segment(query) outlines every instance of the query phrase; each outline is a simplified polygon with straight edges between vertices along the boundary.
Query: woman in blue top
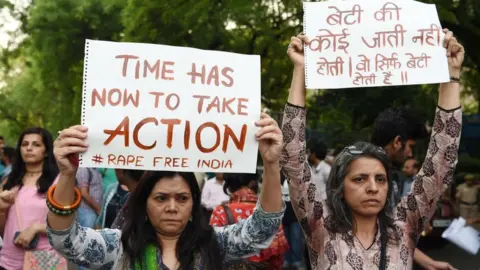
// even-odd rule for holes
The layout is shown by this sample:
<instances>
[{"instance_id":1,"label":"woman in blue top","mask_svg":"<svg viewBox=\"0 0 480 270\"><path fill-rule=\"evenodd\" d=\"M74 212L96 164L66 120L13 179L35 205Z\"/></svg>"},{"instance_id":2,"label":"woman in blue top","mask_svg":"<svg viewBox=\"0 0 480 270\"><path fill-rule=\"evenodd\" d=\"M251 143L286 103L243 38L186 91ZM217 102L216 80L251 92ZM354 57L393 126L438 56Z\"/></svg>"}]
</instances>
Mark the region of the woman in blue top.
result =
<instances>
[{"instance_id":1,"label":"woman in blue top","mask_svg":"<svg viewBox=\"0 0 480 270\"><path fill-rule=\"evenodd\" d=\"M261 119L255 123L260 128L256 134L264 166L263 187L254 214L247 219L234 225L214 228L209 225L201 210L199 187L193 173L167 172L156 172L141 181L127 203L127 210L122 230L108 229L97 231L80 226L73 215L64 216L49 212L48 217L48 236L53 247L71 261L79 265L93 269L223 269L226 262L258 253L260 249L268 247L280 225L284 210L281 194L279 160L283 142L282 134L276 122L266 114L262 114ZM71 162L68 156L86 151L87 147L85 140L87 133L86 127L76 126L62 131L55 142L55 156L61 172L60 177L51 200L57 205L71 205L74 201L74 193L76 168Z\"/></svg>"}]
</instances>

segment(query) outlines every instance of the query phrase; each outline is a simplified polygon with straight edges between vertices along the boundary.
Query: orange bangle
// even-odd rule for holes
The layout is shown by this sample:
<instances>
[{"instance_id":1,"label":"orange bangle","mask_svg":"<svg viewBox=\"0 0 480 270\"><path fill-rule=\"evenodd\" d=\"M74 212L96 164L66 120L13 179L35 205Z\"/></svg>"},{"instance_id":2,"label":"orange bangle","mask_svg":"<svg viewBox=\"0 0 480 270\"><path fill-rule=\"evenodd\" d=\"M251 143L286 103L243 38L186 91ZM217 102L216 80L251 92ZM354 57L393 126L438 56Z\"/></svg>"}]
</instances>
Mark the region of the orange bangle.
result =
<instances>
[{"instance_id":1,"label":"orange bangle","mask_svg":"<svg viewBox=\"0 0 480 270\"><path fill-rule=\"evenodd\" d=\"M70 210L77 209L80 205L82 199L80 191L77 187L74 188L75 194L75 200L73 204L69 205L63 206L59 204L53 199L53 195L56 188L56 183L49 188L47 195L47 198L51 205L55 208L59 210Z\"/></svg>"}]
</instances>

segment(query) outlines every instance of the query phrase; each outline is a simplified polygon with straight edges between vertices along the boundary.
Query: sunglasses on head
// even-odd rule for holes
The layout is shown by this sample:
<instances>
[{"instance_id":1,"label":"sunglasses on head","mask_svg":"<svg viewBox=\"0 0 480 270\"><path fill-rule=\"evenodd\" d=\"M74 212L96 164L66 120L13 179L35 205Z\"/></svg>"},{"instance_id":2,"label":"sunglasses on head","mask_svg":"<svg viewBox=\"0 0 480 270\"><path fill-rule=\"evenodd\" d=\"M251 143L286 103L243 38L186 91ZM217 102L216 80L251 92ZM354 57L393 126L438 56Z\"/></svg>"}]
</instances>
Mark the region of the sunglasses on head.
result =
<instances>
[{"instance_id":1,"label":"sunglasses on head","mask_svg":"<svg viewBox=\"0 0 480 270\"><path fill-rule=\"evenodd\" d=\"M360 155L364 153L362 150L353 145L349 146L348 146L343 149L342 154L346 152L352 155ZM383 148L377 147L376 146L376 151L382 154L386 154L386 153Z\"/></svg>"}]
</instances>

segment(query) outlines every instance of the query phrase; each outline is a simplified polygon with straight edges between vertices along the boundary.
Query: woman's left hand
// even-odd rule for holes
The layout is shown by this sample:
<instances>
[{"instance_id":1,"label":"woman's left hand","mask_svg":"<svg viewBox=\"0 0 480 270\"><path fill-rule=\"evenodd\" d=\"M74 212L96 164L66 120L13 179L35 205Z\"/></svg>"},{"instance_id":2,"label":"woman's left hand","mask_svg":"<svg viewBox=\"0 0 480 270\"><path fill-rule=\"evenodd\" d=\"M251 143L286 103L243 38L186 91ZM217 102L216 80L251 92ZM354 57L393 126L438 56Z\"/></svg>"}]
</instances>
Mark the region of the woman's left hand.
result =
<instances>
[{"instance_id":1,"label":"woman's left hand","mask_svg":"<svg viewBox=\"0 0 480 270\"><path fill-rule=\"evenodd\" d=\"M30 244L38 233L38 230L36 225L32 225L20 233L18 237L15 239L14 243L17 245L23 246L24 248L28 248Z\"/></svg>"},{"instance_id":2,"label":"woman's left hand","mask_svg":"<svg viewBox=\"0 0 480 270\"><path fill-rule=\"evenodd\" d=\"M281 152L283 147L283 136L281 131L276 121L267 114L263 112L260 120L256 121L256 126L261 128L256 134L256 138L259 142L259 150L263 160L264 164L273 163L278 163L280 159Z\"/></svg>"},{"instance_id":3,"label":"woman's left hand","mask_svg":"<svg viewBox=\"0 0 480 270\"><path fill-rule=\"evenodd\" d=\"M457 269L453 267L453 266L446 262L436 261L434 261L425 269L430 270L457 270Z\"/></svg>"}]
</instances>

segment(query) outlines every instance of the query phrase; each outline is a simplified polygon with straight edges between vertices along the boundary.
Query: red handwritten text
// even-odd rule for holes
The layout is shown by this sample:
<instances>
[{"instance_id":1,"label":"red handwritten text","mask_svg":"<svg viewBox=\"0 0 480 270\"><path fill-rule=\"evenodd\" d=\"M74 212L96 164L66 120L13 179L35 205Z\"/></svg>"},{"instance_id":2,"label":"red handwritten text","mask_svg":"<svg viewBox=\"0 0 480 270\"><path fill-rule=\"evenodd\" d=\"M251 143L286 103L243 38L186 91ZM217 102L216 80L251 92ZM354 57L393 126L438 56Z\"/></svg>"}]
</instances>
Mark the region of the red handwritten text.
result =
<instances>
[{"instance_id":1,"label":"red handwritten text","mask_svg":"<svg viewBox=\"0 0 480 270\"><path fill-rule=\"evenodd\" d=\"M247 125L243 124L239 135L237 135L229 125L223 125L222 132L216 123L211 122L207 122L200 125L195 132L195 142L198 150L204 153L210 153L216 150L222 142L222 151L227 152L229 143L231 140L237 150L243 152L246 140L247 129ZM159 136L161 137L166 138L165 144L167 148L172 148L173 144L174 133L180 133L175 131L175 126L180 126L184 122L183 131L180 131L183 136L183 146L185 150L189 148L191 132L190 121L184 121L177 119L160 119L160 121L152 117L148 117L136 124L133 131L133 141L136 147L145 150L149 150L154 149L157 143L156 139L152 144L148 145L140 141L139 135L143 127L147 124L152 124L156 126L162 124L166 126L167 128L166 136ZM124 138L124 147L129 147L130 141L130 121L129 117L125 117L115 130L104 130L104 133L110 136L105 140L104 145L108 145L118 136ZM215 134L215 143L211 146L205 146L202 137L202 132L209 129L213 130Z\"/></svg>"},{"instance_id":2,"label":"red handwritten text","mask_svg":"<svg viewBox=\"0 0 480 270\"><path fill-rule=\"evenodd\" d=\"M425 43L431 46L439 46L440 44L440 36L441 30L439 26L435 24L431 24L431 27L427 29L420 29L417 31L421 33L419 34L421 35L413 37L412 40L415 44L419 41L420 41L420 45L424 45L424 43Z\"/></svg>"},{"instance_id":3,"label":"red handwritten text","mask_svg":"<svg viewBox=\"0 0 480 270\"><path fill-rule=\"evenodd\" d=\"M389 31L383 31L375 32L375 37L373 37L373 43L369 44L365 39L366 38L362 37L362 40L365 45L370 48L383 48L387 46L387 41L389 45L388 46L398 48L396 47L403 46L404 44L404 35L406 31L401 24L397 24L394 29L395 30Z\"/></svg>"},{"instance_id":4,"label":"red handwritten text","mask_svg":"<svg viewBox=\"0 0 480 270\"><path fill-rule=\"evenodd\" d=\"M202 85L211 85L213 81L214 86L219 86L221 82L221 84L226 87L232 87L234 82L232 75L233 69L229 67L224 67L219 73L219 67L215 66L209 70L208 75L207 74L207 69L205 65L202 65L201 70L197 72L197 67L195 63L192 63L192 67L191 71L186 74L191 76L191 84L197 84L197 78L199 78ZM220 79L220 72L222 77Z\"/></svg>"},{"instance_id":5,"label":"red handwritten text","mask_svg":"<svg viewBox=\"0 0 480 270\"><path fill-rule=\"evenodd\" d=\"M174 72L173 67L175 63L171 61L165 61L161 62L160 60L155 60L153 66L147 59L143 60L143 71L142 68L142 60L136 60L140 57L133 55L118 55L114 58L123 60L122 76L125 77L129 74L130 60L134 60L135 70L135 79L139 79L143 72L143 78L146 78L148 74L155 74L155 79L157 80L161 77L162 80L174 80Z\"/></svg>"},{"instance_id":6,"label":"red handwritten text","mask_svg":"<svg viewBox=\"0 0 480 270\"><path fill-rule=\"evenodd\" d=\"M120 89L117 88L109 89L107 94L107 89L103 88L101 94L95 87L92 92L91 103L92 107L96 106L97 102L103 107L107 104L114 107L119 105L124 106L131 104L135 107L139 107L139 102L140 94L138 90L135 91L135 95L131 93L128 93L127 89L124 89L123 94Z\"/></svg>"},{"instance_id":7,"label":"red handwritten text","mask_svg":"<svg viewBox=\"0 0 480 270\"><path fill-rule=\"evenodd\" d=\"M389 20L394 20L392 11L394 11L396 14L396 19L397 21L400 20L400 12L401 8L399 8L396 4L389 2L387 2L381 9L375 12L374 16L376 20L384 22L387 15L389 16Z\"/></svg>"},{"instance_id":8,"label":"red handwritten text","mask_svg":"<svg viewBox=\"0 0 480 270\"><path fill-rule=\"evenodd\" d=\"M347 25L352 25L357 23L361 23L361 17L363 11L364 11L358 4L353 6L352 10L340 11L338 8L334 6L330 6L327 8L331 9L335 9L336 12L327 17L327 23L330 25L342 25L342 23L346 24ZM351 20L348 20L351 18L349 17L355 17Z\"/></svg>"},{"instance_id":9,"label":"red handwritten text","mask_svg":"<svg viewBox=\"0 0 480 270\"><path fill-rule=\"evenodd\" d=\"M346 33L348 29L344 28L341 34L332 34L332 32L326 29L320 29L319 32L325 32L328 34L317 34L316 38L312 39L308 47L313 51L319 51L321 52L332 48L333 52L335 52L338 50L343 50L346 54L349 46L349 42L345 39L351 34ZM338 37L338 42L337 40Z\"/></svg>"}]
</instances>

